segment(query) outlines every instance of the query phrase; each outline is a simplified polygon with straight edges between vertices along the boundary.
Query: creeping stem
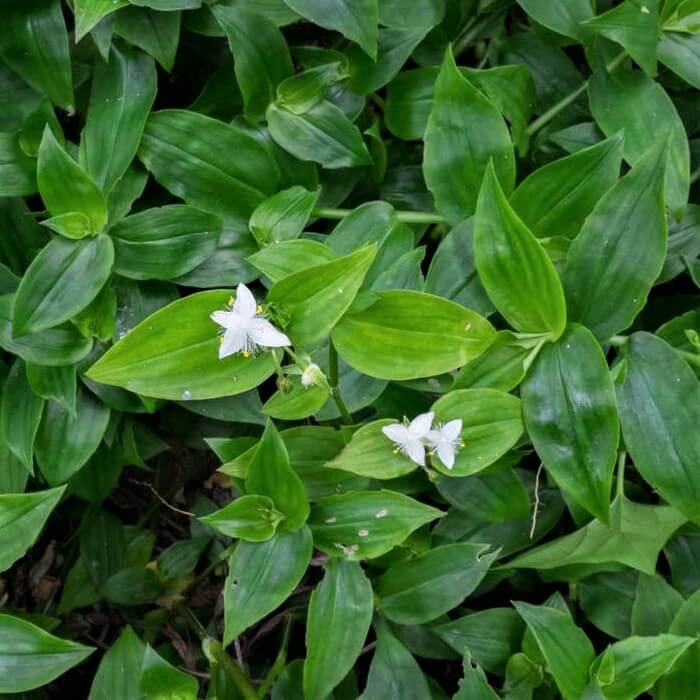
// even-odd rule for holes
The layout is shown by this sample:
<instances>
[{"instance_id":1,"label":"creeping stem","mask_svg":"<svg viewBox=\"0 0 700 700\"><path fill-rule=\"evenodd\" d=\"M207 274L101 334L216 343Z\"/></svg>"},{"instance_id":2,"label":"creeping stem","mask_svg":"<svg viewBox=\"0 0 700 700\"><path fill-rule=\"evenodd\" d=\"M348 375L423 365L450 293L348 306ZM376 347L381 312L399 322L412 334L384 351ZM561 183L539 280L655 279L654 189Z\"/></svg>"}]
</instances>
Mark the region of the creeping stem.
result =
<instances>
[{"instance_id":1,"label":"creeping stem","mask_svg":"<svg viewBox=\"0 0 700 700\"><path fill-rule=\"evenodd\" d=\"M395 212L397 220L404 223L431 224L446 223L445 218L436 213L428 212L420 212L401 210ZM344 218L354 211L350 209L334 208L318 208L313 210L312 217L339 220Z\"/></svg>"},{"instance_id":2,"label":"creeping stem","mask_svg":"<svg viewBox=\"0 0 700 700\"><path fill-rule=\"evenodd\" d=\"M339 388L338 365L338 357L337 352L333 344L332 340L329 339L329 371L328 375L331 395L333 398L345 424L352 425L353 421L352 417L347 407L342 398Z\"/></svg>"}]
</instances>

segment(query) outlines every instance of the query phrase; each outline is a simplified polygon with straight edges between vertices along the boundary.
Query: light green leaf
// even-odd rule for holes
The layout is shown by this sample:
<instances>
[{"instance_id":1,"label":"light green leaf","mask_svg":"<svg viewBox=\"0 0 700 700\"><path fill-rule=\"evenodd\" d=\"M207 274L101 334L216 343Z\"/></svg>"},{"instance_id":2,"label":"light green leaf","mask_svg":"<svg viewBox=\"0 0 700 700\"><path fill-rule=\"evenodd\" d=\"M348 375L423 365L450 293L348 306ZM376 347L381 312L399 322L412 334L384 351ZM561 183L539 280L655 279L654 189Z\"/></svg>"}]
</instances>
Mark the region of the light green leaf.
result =
<instances>
[{"instance_id":1,"label":"light green leaf","mask_svg":"<svg viewBox=\"0 0 700 700\"><path fill-rule=\"evenodd\" d=\"M110 49L109 62L97 61L92 83L92 89L86 123L81 136L80 149L80 163L106 196L110 193L119 179L123 176L134 157L138 148L146 121L156 95L156 70L152 59L139 51L115 45Z\"/></svg>"},{"instance_id":2,"label":"light green leaf","mask_svg":"<svg viewBox=\"0 0 700 700\"><path fill-rule=\"evenodd\" d=\"M229 537L236 538L252 542L259 542L269 540L275 533L278 524L285 516L275 509L273 501L266 496L258 495L246 495L237 498L222 508L206 516L200 517L199 520L208 526Z\"/></svg>"},{"instance_id":3,"label":"light green leaf","mask_svg":"<svg viewBox=\"0 0 700 700\"><path fill-rule=\"evenodd\" d=\"M107 224L108 213L106 200L93 180L66 152L58 142L50 128L46 125L38 152L37 175L39 191L46 207L54 217L69 214L83 214L85 224L69 227L70 237L79 238L92 234L100 233Z\"/></svg>"},{"instance_id":4,"label":"light green leaf","mask_svg":"<svg viewBox=\"0 0 700 700\"><path fill-rule=\"evenodd\" d=\"M700 382L690 367L666 342L650 334L641 332L630 337L625 370L616 388L625 444L639 473L666 501L695 521L700 518L700 477L695 466L700 463L700 444L697 438L697 427L700 423Z\"/></svg>"},{"instance_id":5,"label":"light green leaf","mask_svg":"<svg viewBox=\"0 0 700 700\"><path fill-rule=\"evenodd\" d=\"M90 304L100 291L110 275L114 258L114 249L112 241L105 233L93 238L71 241L58 236L45 246L26 271L15 296L13 319L13 332L16 338L57 326L76 315Z\"/></svg>"},{"instance_id":6,"label":"light green leaf","mask_svg":"<svg viewBox=\"0 0 700 700\"><path fill-rule=\"evenodd\" d=\"M198 693L198 683L196 679L172 665L155 652L148 644L143 659L143 665L141 670L139 687L140 693L151 700L196 700Z\"/></svg>"},{"instance_id":7,"label":"light green leaf","mask_svg":"<svg viewBox=\"0 0 700 700\"><path fill-rule=\"evenodd\" d=\"M130 626L125 626L119 637L106 652L101 661L93 680L88 700L131 700L139 695L139 682L146 646L137 636Z\"/></svg>"},{"instance_id":8,"label":"light green leaf","mask_svg":"<svg viewBox=\"0 0 700 700\"><path fill-rule=\"evenodd\" d=\"M528 433L545 467L565 493L586 510L602 520L608 522L610 494L619 438L619 428L614 389L604 354L590 331L576 324L571 324L557 342L543 347L522 386L523 412Z\"/></svg>"},{"instance_id":9,"label":"light green leaf","mask_svg":"<svg viewBox=\"0 0 700 700\"><path fill-rule=\"evenodd\" d=\"M347 256L291 274L278 282L271 288L268 297L269 301L283 307L289 314L289 323L285 330L296 344L303 346L316 343L325 337L339 321L354 299L376 254L376 246L367 246Z\"/></svg>"},{"instance_id":10,"label":"light green leaf","mask_svg":"<svg viewBox=\"0 0 700 700\"><path fill-rule=\"evenodd\" d=\"M433 104L425 134L423 172L428 189L433 193L437 209L453 224L474 213L482 179L490 161L495 162L495 170L506 191L511 191L514 182L515 170L513 148L507 128L497 108L465 78L459 72L450 49L448 48L435 86Z\"/></svg>"},{"instance_id":11,"label":"light green leaf","mask_svg":"<svg viewBox=\"0 0 700 700\"><path fill-rule=\"evenodd\" d=\"M128 0L73 0L73 9L75 20L75 39L76 43L81 41L104 17L128 5Z\"/></svg>"},{"instance_id":12,"label":"light green leaf","mask_svg":"<svg viewBox=\"0 0 700 700\"><path fill-rule=\"evenodd\" d=\"M582 42L586 37L586 33L579 24L588 19L592 14L591 6L588 0L568 0L564 3L550 2L550 0L518 0L518 4L525 10L530 17L551 30Z\"/></svg>"},{"instance_id":13,"label":"light green leaf","mask_svg":"<svg viewBox=\"0 0 700 700\"><path fill-rule=\"evenodd\" d=\"M358 563L330 558L326 563L324 578L312 593L309 604L306 633L307 656L304 663L303 680L304 696L305 700L325 700L329 694L342 680L353 666L363 647L371 622L373 611L373 599L372 586Z\"/></svg>"},{"instance_id":14,"label":"light green leaf","mask_svg":"<svg viewBox=\"0 0 700 700\"><path fill-rule=\"evenodd\" d=\"M315 206L319 195L319 191L311 192L300 186L295 186L278 193L267 199L258 206L250 217L249 226L251 232L260 246L287 241L298 238L304 229ZM307 241L310 245L315 242Z\"/></svg>"},{"instance_id":15,"label":"light green leaf","mask_svg":"<svg viewBox=\"0 0 700 700\"><path fill-rule=\"evenodd\" d=\"M198 293L176 301L157 311L140 323L101 357L86 373L87 377L95 381L121 387L144 395L175 400L207 399L238 394L254 388L274 372L275 360L272 353L267 352L248 358L239 353L219 361L217 326L209 317L212 312L225 307L231 293L223 289Z\"/></svg>"},{"instance_id":16,"label":"light green leaf","mask_svg":"<svg viewBox=\"0 0 700 700\"><path fill-rule=\"evenodd\" d=\"M477 314L453 302L429 294L402 290L379 292L376 301L366 309L348 312L333 330L333 342L342 358L352 367L365 374L382 379L401 380L433 376L456 369L480 354L489 344L496 333L488 321ZM423 328L420 319L430 319Z\"/></svg>"},{"instance_id":17,"label":"light green leaf","mask_svg":"<svg viewBox=\"0 0 700 700\"><path fill-rule=\"evenodd\" d=\"M295 532L279 532L266 542L258 543L240 542L230 560L229 571L224 590L224 609L225 623L224 644L228 645L240 634L284 602L296 587L305 573L311 558L313 545L311 533L307 526Z\"/></svg>"},{"instance_id":18,"label":"light green leaf","mask_svg":"<svg viewBox=\"0 0 700 700\"><path fill-rule=\"evenodd\" d=\"M628 327L645 304L647 295L662 269L666 252L667 229L662 190L666 152L663 143L648 152L598 203L570 247L563 274L570 318L585 325L600 339L605 339Z\"/></svg>"},{"instance_id":19,"label":"light green leaf","mask_svg":"<svg viewBox=\"0 0 700 700\"><path fill-rule=\"evenodd\" d=\"M319 549L333 556L344 556L352 561L378 557L402 542L417 528L443 515L440 511L397 492L381 490L377 491L360 491L318 499L312 508L309 521L314 537L314 545Z\"/></svg>"},{"instance_id":20,"label":"light green leaf","mask_svg":"<svg viewBox=\"0 0 700 700\"><path fill-rule=\"evenodd\" d=\"M0 616L0 693L18 693L38 688L50 682L89 656L94 649L74 642L56 637L37 626L17 617L4 614Z\"/></svg>"},{"instance_id":21,"label":"light green leaf","mask_svg":"<svg viewBox=\"0 0 700 700\"><path fill-rule=\"evenodd\" d=\"M8 570L19 558L23 556L36 540L51 512L58 503L66 487L60 487L48 490L25 494L0 494L0 573ZM2 667L2 645L0 641L0 670ZM3 689L3 681L0 680L0 689ZM2 636L2 628L0 624L0 639ZM4 674L0 674L0 679L5 678Z\"/></svg>"},{"instance_id":22,"label":"light green leaf","mask_svg":"<svg viewBox=\"0 0 700 700\"><path fill-rule=\"evenodd\" d=\"M566 322L566 310L563 289L555 268L539 242L510 206L498 182L493 165L488 165L479 196L475 218L474 248L477 268L482 283L490 299L507 321L519 331L530 333L550 333L556 338L563 332Z\"/></svg>"},{"instance_id":23,"label":"light green leaf","mask_svg":"<svg viewBox=\"0 0 700 700\"><path fill-rule=\"evenodd\" d=\"M248 261L256 267L268 278L275 283L291 274L323 264L337 258L333 251L326 245L312 240L303 239L285 241L264 247L259 251L248 257Z\"/></svg>"},{"instance_id":24,"label":"light green leaf","mask_svg":"<svg viewBox=\"0 0 700 700\"><path fill-rule=\"evenodd\" d=\"M262 410L265 414L280 420L300 420L316 414L324 405L329 398L329 389L323 385L304 386L299 379L289 379L290 387L276 391L263 405Z\"/></svg>"}]
</instances>

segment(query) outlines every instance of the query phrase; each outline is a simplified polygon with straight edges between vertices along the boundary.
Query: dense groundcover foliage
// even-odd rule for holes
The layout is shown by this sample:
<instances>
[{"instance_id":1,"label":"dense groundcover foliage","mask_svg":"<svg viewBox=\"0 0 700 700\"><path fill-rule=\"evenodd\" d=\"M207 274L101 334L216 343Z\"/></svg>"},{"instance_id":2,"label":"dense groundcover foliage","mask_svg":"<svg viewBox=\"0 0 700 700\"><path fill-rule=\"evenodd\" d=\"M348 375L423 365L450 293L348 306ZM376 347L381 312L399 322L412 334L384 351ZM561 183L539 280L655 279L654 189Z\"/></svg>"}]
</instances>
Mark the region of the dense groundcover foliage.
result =
<instances>
[{"instance_id":1,"label":"dense groundcover foliage","mask_svg":"<svg viewBox=\"0 0 700 700\"><path fill-rule=\"evenodd\" d=\"M692 700L700 697L700 212L694 184L700 174L700 2L696 0L15 0L2 0L0 12L0 693L35 698L353 700L546 700Z\"/></svg>"}]
</instances>

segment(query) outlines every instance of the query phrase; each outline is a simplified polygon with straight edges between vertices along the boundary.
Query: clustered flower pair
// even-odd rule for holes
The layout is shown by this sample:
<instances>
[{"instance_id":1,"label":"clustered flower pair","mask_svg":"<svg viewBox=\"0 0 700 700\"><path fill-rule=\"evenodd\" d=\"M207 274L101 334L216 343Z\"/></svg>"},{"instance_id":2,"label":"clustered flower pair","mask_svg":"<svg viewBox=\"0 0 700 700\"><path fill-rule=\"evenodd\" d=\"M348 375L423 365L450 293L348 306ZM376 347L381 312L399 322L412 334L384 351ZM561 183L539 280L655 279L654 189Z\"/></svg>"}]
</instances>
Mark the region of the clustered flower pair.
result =
<instances>
[{"instance_id":1,"label":"clustered flower pair","mask_svg":"<svg viewBox=\"0 0 700 700\"><path fill-rule=\"evenodd\" d=\"M427 449L430 456L435 455L447 469L452 469L455 461L455 455L458 449L464 446L461 436L463 422L460 418L433 426L434 412L430 412L417 415L409 424L399 423L392 424L382 428L382 433L396 445L396 451L404 454L417 464L425 467L425 457Z\"/></svg>"}]
</instances>

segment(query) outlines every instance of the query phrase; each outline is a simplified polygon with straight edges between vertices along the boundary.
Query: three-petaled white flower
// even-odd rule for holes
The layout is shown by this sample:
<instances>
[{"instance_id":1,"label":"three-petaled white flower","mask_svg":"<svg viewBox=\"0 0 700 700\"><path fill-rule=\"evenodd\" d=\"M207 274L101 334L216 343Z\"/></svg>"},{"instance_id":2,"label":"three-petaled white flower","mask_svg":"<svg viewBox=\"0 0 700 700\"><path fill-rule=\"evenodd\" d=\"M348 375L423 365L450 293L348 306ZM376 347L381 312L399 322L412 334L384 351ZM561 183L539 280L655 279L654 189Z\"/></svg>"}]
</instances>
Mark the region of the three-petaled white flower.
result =
<instances>
[{"instance_id":1,"label":"three-petaled white flower","mask_svg":"<svg viewBox=\"0 0 700 700\"><path fill-rule=\"evenodd\" d=\"M407 455L412 461L421 466L425 466L425 453L426 449L424 441L430 431L434 415L433 411L416 416L408 425L397 423L382 427L382 433L397 445L396 451Z\"/></svg>"},{"instance_id":2,"label":"three-petaled white flower","mask_svg":"<svg viewBox=\"0 0 700 700\"><path fill-rule=\"evenodd\" d=\"M430 454L436 454L439 459L447 469L452 469L455 461L455 454L457 449L464 446L461 436L462 426L463 424L462 419L455 419L442 424L438 424L437 428L428 432L426 440L431 449Z\"/></svg>"},{"instance_id":3,"label":"three-petaled white flower","mask_svg":"<svg viewBox=\"0 0 700 700\"><path fill-rule=\"evenodd\" d=\"M213 321L223 327L224 331L219 350L219 359L241 352L246 357L255 352L258 347L271 348L289 346L291 342L287 335L275 328L262 314L262 308L257 305L254 297L248 288L242 283L237 287L235 300L228 311L215 311L210 316Z\"/></svg>"}]
</instances>

